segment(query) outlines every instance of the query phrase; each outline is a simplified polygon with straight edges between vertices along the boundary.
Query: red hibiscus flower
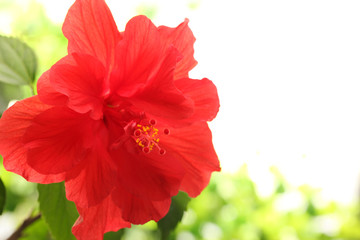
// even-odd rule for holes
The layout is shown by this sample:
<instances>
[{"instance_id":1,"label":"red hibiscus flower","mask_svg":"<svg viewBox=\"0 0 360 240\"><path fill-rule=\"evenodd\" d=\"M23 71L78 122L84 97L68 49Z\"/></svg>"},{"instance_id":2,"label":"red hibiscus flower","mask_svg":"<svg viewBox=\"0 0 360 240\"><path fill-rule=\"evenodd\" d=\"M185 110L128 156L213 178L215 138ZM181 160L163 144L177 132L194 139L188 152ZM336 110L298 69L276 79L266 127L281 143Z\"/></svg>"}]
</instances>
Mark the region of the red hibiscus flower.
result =
<instances>
[{"instance_id":1,"label":"red hibiscus flower","mask_svg":"<svg viewBox=\"0 0 360 240\"><path fill-rule=\"evenodd\" d=\"M212 136L207 124L218 113L219 103L216 88L209 79L196 80L188 78L188 73L196 64L193 55L193 44L195 39L186 21L175 28L157 27L145 16L137 16L129 21L124 32L119 32L108 8L103 0L77 0L69 11L62 29L69 42L67 55L41 76L38 82L38 95L18 102L4 113L0 121L0 152L4 159L5 168L22 176L29 181L40 183L51 183L65 181L67 199L75 202L80 215L73 228L74 235L79 239L101 239L104 232L130 227L130 223L142 224L150 220L158 221L167 213L172 197L180 190L188 193L190 197L195 197L207 186L212 172L220 170L218 159L212 144Z\"/></svg>"}]
</instances>

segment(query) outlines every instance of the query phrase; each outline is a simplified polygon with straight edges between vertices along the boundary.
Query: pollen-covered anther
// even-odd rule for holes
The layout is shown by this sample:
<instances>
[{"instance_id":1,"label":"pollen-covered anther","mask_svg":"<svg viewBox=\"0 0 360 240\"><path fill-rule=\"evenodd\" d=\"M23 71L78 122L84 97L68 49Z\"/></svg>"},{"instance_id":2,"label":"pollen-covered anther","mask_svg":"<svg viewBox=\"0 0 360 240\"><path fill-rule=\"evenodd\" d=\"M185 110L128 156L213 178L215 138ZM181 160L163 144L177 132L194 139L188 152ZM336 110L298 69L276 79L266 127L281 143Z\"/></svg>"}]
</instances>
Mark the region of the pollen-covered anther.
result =
<instances>
[{"instance_id":1,"label":"pollen-covered anther","mask_svg":"<svg viewBox=\"0 0 360 240\"><path fill-rule=\"evenodd\" d=\"M159 149L158 150L160 155L164 155L166 153L165 149L160 148L159 144L160 140L159 135L159 130L153 126L156 124L156 121L152 119L148 121L149 125L136 124L135 129L133 132L134 140L144 153L149 153L155 148ZM169 132L168 129L167 132Z\"/></svg>"}]
</instances>

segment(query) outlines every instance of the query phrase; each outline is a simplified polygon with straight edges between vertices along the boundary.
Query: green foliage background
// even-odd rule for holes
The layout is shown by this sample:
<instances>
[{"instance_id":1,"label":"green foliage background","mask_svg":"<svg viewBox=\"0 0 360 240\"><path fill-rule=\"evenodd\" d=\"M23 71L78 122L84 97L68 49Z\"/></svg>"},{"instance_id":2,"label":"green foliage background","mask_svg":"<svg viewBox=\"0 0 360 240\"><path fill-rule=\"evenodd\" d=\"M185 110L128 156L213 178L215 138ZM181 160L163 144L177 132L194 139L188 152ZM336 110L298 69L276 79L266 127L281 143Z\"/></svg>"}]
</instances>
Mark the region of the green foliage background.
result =
<instances>
[{"instance_id":1,"label":"green foliage background","mask_svg":"<svg viewBox=\"0 0 360 240\"><path fill-rule=\"evenodd\" d=\"M276 191L266 197L259 196L257 188L253 181L249 177L246 165L236 174L228 174L220 173L214 174L210 184L199 197L191 200L180 223L174 232L170 233L169 238L162 238L158 226L154 221L141 226L134 226L130 229L121 230L117 233L106 233L104 240L155 240L159 239L186 240L202 239L207 240L227 240L231 239L262 240L289 240L293 239L326 240L334 239L353 240L360 239L360 209L358 204L344 205L334 202L319 202L320 191L309 186L304 186L297 188L291 187L276 169L272 169L273 176L277 185ZM20 224L33 210L34 214L40 210L37 202L38 194L35 184L27 182L20 177L6 171L2 168L0 173L7 188L7 198L4 213L16 216ZM26 229L25 235L21 240L49 240L53 239L43 218ZM290 209L279 208L279 203L290 194L295 194L302 200Z\"/></svg>"},{"instance_id":2,"label":"green foliage background","mask_svg":"<svg viewBox=\"0 0 360 240\"><path fill-rule=\"evenodd\" d=\"M314 240L340 239L347 240L353 240L360 239L360 204L344 205L334 202L319 201L321 192L309 186L295 188L287 183L280 173L275 168L271 169L277 186L275 191L267 197L259 196L257 187L248 175L246 165L239 172L233 175L221 173L214 174L210 184L198 198L192 199L186 207L187 198L180 197L172 203L172 217L182 219L175 232L166 232L167 227L175 225L171 218L160 221L158 226L155 222L150 222L142 226L137 226L114 233L107 233L104 238L108 240L119 239L153 240L158 239L195 240L193 239L220 240L240 239L249 240L295 240L299 239ZM38 58L38 68L36 79L55 62L65 55L67 42L61 32L61 26L56 25L49 21L40 5L32 1L27 13L18 12L18 1L2 0L0 4L0 15L5 12L13 14L15 20L12 27L12 36L19 38L33 48ZM3 214L0 218L9 217L18 225L31 214L36 215L42 208L38 203L39 196L36 184L26 182L21 177L5 171L0 163L0 177L6 188L6 200ZM16 86L0 82L0 113L6 109L10 100L24 98L31 95L31 89L28 85ZM39 240L53 239L43 217L25 230L23 240ZM281 203L294 193L300 199L299 203L291 208L281 208ZM138 11L151 17L156 14L156 6L150 5L140 5ZM189 6L194 7L197 2L192 0ZM182 209L187 209L182 218Z\"/></svg>"}]
</instances>

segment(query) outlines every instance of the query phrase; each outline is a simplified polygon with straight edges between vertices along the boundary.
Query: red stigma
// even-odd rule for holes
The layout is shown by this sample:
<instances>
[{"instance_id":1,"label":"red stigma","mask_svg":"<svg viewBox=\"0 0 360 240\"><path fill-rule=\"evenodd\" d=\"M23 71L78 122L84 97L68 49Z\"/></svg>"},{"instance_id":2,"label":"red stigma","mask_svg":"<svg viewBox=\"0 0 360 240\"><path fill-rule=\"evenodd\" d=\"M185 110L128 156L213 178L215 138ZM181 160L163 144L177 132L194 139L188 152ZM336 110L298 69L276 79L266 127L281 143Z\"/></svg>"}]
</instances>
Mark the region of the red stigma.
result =
<instances>
[{"instance_id":1,"label":"red stigma","mask_svg":"<svg viewBox=\"0 0 360 240\"><path fill-rule=\"evenodd\" d=\"M137 137L139 137L141 134L141 130L137 129L134 131L134 136Z\"/></svg>"},{"instance_id":2,"label":"red stigma","mask_svg":"<svg viewBox=\"0 0 360 240\"><path fill-rule=\"evenodd\" d=\"M143 152L147 154L148 153L150 152L150 148L148 147L144 147L142 150Z\"/></svg>"},{"instance_id":3,"label":"red stigma","mask_svg":"<svg viewBox=\"0 0 360 240\"><path fill-rule=\"evenodd\" d=\"M170 130L167 128L166 127L163 131L165 135L169 135L170 134Z\"/></svg>"},{"instance_id":4,"label":"red stigma","mask_svg":"<svg viewBox=\"0 0 360 240\"><path fill-rule=\"evenodd\" d=\"M155 123L157 123L155 119L150 119L149 122L149 124L153 126L157 124Z\"/></svg>"}]
</instances>

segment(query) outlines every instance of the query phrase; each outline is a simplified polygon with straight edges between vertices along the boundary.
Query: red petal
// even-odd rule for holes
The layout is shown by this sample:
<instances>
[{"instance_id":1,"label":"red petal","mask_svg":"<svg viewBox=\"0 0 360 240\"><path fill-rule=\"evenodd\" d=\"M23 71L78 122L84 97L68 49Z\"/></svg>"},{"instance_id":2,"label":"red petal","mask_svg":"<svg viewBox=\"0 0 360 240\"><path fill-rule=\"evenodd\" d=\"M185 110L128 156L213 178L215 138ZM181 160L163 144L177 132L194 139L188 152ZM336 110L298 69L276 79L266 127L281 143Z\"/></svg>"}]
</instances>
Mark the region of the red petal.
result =
<instances>
[{"instance_id":1,"label":"red petal","mask_svg":"<svg viewBox=\"0 0 360 240\"><path fill-rule=\"evenodd\" d=\"M187 97L193 101L194 105L194 111L193 115L188 118L184 119L171 119L171 120L157 116L154 116L148 113L147 113L149 118L155 118L162 122L166 122L167 126L177 127L175 128L181 127L188 126L197 121L210 121L214 119L218 112L219 108L219 100L216 87L209 79L196 80L185 78L184 79L175 80L175 86Z\"/></svg>"},{"instance_id":2,"label":"red petal","mask_svg":"<svg viewBox=\"0 0 360 240\"><path fill-rule=\"evenodd\" d=\"M178 128L172 128L170 135L164 136L159 140L162 146L167 152L181 161L185 168L186 173L180 189L187 192L190 197L196 197L208 184L209 178L209 174L214 171L220 171L219 161L212 144L212 136L206 122L196 122L188 127Z\"/></svg>"},{"instance_id":3,"label":"red petal","mask_svg":"<svg viewBox=\"0 0 360 240\"><path fill-rule=\"evenodd\" d=\"M120 33L118 31L112 15L104 0L77 0L68 11L63 27L63 33L68 40L68 52L72 53L76 52L90 55L100 60L104 66L110 67L114 62L114 51L117 44L121 39Z\"/></svg>"},{"instance_id":4,"label":"red petal","mask_svg":"<svg viewBox=\"0 0 360 240\"><path fill-rule=\"evenodd\" d=\"M116 48L116 56L117 72L113 82L113 89L117 89L121 96L131 96L140 87L144 86L152 75L159 69L166 47L160 43L160 37L154 24L145 16L138 16L133 18L127 23L123 39Z\"/></svg>"},{"instance_id":5,"label":"red petal","mask_svg":"<svg viewBox=\"0 0 360 240\"><path fill-rule=\"evenodd\" d=\"M201 167L203 166L199 165L191 165L191 164L187 166L188 170L188 171L183 180L180 190L183 191L187 192L189 196L194 198L198 196L203 190L204 188L208 186L211 177L212 171L204 171ZM218 171L220 170L215 170Z\"/></svg>"},{"instance_id":6,"label":"red petal","mask_svg":"<svg viewBox=\"0 0 360 240\"><path fill-rule=\"evenodd\" d=\"M56 174L64 172L71 169L83 159L90 144L91 135L90 134L92 127L90 119L88 116L79 114L65 107L54 107L41 113L33 119L32 123L27 130L22 141L28 150L28 162L34 169L43 174Z\"/></svg>"},{"instance_id":7,"label":"red petal","mask_svg":"<svg viewBox=\"0 0 360 240\"><path fill-rule=\"evenodd\" d=\"M151 220L158 221L166 215L169 209L171 202L171 198L163 200L157 201L153 201L145 198L139 197L128 192L122 188L118 188L114 190L112 196L114 201L122 210L123 219L134 224L143 224Z\"/></svg>"},{"instance_id":8,"label":"red petal","mask_svg":"<svg viewBox=\"0 0 360 240\"><path fill-rule=\"evenodd\" d=\"M112 157L118 164L118 171L117 175L121 185L129 192L139 197L142 197L153 200L161 200L176 195L179 189L181 181L184 175L184 170L180 162L176 159L172 159L167 155L160 155L157 149L153 149L151 152L146 154L137 149L138 145L133 138L123 143L123 147L111 152Z\"/></svg>"},{"instance_id":9,"label":"red petal","mask_svg":"<svg viewBox=\"0 0 360 240\"><path fill-rule=\"evenodd\" d=\"M193 114L194 108L194 103L190 98L186 98L174 85L173 80L173 73L175 60L176 56L174 54L170 53L164 60L157 74L151 82L145 87L137 93L131 98L128 100L131 102L138 108L146 110L146 112L150 114L161 118L180 119L184 119L189 117Z\"/></svg>"},{"instance_id":10,"label":"red petal","mask_svg":"<svg viewBox=\"0 0 360 240\"><path fill-rule=\"evenodd\" d=\"M86 208L97 204L107 197L113 188L116 180L115 172L117 168L112 163L106 149L108 136L106 132L107 130L102 127L93 127L97 133L93 136L94 146L88 152L83 162L82 162L75 168L67 174L65 183L67 198L70 200L75 202L77 206Z\"/></svg>"},{"instance_id":11,"label":"red petal","mask_svg":"<svg viewBox=\"0 0 360 240\"><path fill-rule=\"evenodd\" d=\"M42 74L37 83L37 90L40 100L45 103L51 105L64 105L68 102L68 97L58 92L51 86L49 78L50 73L50 69Z\"/></svg>"},{"instance_id":12,"label":"red petal","mask_svg":"<svg viewBox=\"0 0 360 240\"><path fill-rule=\"evenodd\" d=\"M112 199L110 195L99 204L95 206L88 208L83 208L77 207L80 216L74 225L72 231L78 240L96 240L103 239L103 233L110 231L116 231L122 228L127 228L132 227L130 223L123 220L121 211L119 207L114 204Z\"/></svg>"},{"instance_id":13,"label":"red petal","mask_svg":"<svg viewBox=\"0 0 360 240\"><path fill-rule=\"evenodd\" d=\"M160 41L161 40L157 29L149 19L144 16L139 16L130 20L126 28L122 42L118 45L117 54L118 58L117 63L119 64L117 70L112 77L112 89L117 91L118 95L126 98L137 107L141 109L146 109L146 111L156 116L174 119L179 118L185 118L189 116L193 113L193 104L191 100L184 97L182 93L174 86L173 77L175 66L181 56L174 47L170 47Z\"/></svg>"},{"instance_id":14,"label":"red petal","mask_svg":"<svg viewBox=\"0 0 360 240\"><path fill-rule=\"evenodd\" d=\"M37 96L35 96L16 103L3 114L0 120L0 152L4 159L3 164L6 169L22 176L29 181L41 183L50 183L63 181L65 177L63 173L55 174L40 174L27 164L27 149L25 148L22 140L28 128L33 124L34 118L51 107L42 103Z\"/></svg>"},{"instance_id":15,"label":"red petal","mask_svg":"<svg viewBox=\"0 0 360 240\"><path fill-rule=\"evenodd\" d=\"M158 29L161 36L168 45L172 44L183 56L183 57L177 64L175 72L174 79L178 79L188 77L188 73L191 69L195 67L197 63L193 56L194 50L193 46L195 41L195 38L192 32L188 26L189 19L185 19L185 21L175 28L172 28L164 26L160 26Z\"/></svg>"},{"instance_id":16,"label":"red petal","mask_svg":"<svg viewBox=\"0 0 360 240\"><path fill-rule=\"evenodd\" d=\"M50 82L55 90L69 97L68 106L75 111L81 113L85 113L91 111L91 115L93 119L98 119L102 117L103 97L107 91L105 77L105 72L104 68L98 60L88 55L83 55L73 54L65 57L55 64L50 71Z\"/></svg>"},{"instance_id":17,"label":"red petal","mask_svg":"<svg viewBox=\"0 0 360 240\"><path fill-rule=\"evenodd\" d=\"M220 105L216 87L209 79L196 80L186 78L175 81L176 87L184 93L188 97L192 99L194 103L194 115L190 117L190 121L198 121L196 120L205 121L210 121L214 119L218 112Z\"/></svg>"}]
</instances>

